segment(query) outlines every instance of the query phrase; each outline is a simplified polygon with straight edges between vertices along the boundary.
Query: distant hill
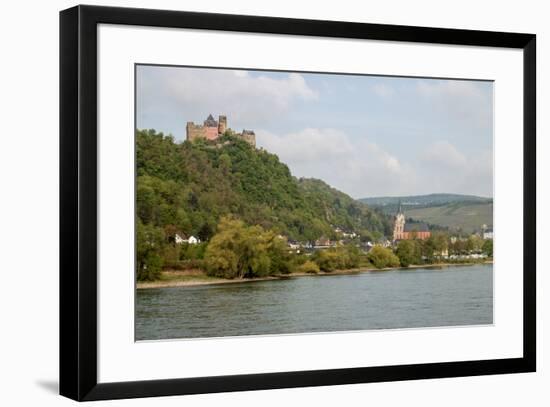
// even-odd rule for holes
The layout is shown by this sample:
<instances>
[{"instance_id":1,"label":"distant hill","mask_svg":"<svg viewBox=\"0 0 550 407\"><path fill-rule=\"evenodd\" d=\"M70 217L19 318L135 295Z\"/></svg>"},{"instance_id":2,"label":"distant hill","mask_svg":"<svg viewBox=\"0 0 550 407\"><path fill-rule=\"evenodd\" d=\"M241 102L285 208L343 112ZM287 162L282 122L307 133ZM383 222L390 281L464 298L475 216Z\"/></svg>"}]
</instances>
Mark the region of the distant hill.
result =
<instances>
[{"instance_id":1,"label":"distant hill","mask_svg":"<svg viewBox=\"0 0 550 407\"><path fill-rule=\"evenodd\" d=\"M463 201L464 202L457 202L449 203L445 205L429 207L404 209L405 216L411 218L446 227L452 230L462 229L465 233L471 233L479 230L484 223L489 226L493 225L493 202L483 202L479 203Z\"/></svg>"},{"instance_id":2,"label":"distant hill","mask_svg":"<svg viewBox=\"0 0 550 407\"><path fill-rule=\"evenodd\" d=\"M406 206L432 206L443 205L455 202L492 202L492 198L488 198L471 195L452 194L443 193L433 194L412 196L382 197L363 198L358 200L372 206L397 206L400 202Z\"/></svg>"},{"instance_id":3,"label":"distant hill","mask_svg":"<svg viewBox=\"0 0 550 407\"><path fill-rule=\"evenodd\" d=\"M378 208L386 214L391 215L396 213L400 201L406 217L436 225L447 227L452 230L461 230L467 233L471 233L480 229L481 225L493 226L493 199L470 195L448 194L430 194L428 195L393 197L387 197L365 198L360 200L374 208Z\"/></svg>"}]
</instances>

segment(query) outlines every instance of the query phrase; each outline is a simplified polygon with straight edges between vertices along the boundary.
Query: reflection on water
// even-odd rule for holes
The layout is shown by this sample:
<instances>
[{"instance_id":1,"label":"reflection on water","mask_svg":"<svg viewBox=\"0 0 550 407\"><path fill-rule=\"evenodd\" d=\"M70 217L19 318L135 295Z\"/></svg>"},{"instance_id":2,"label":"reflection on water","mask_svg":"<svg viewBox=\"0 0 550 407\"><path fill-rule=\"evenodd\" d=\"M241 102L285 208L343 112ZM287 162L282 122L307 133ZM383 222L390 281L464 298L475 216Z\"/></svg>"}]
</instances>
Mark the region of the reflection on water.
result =
<instances>
[{"instance_id":1,"label":"reflection on water","mask_svg":"<svg viewBox=\"0 0 550 407\"><path fill-rule=\"evenodd\" d=\"M234 284L137 290L136 298L136 340L209 337L377 329L491 324L493 320L493 265L477 265L432 269L402 270L316 277L305 277Z\"/></svg>"}]
</instances>

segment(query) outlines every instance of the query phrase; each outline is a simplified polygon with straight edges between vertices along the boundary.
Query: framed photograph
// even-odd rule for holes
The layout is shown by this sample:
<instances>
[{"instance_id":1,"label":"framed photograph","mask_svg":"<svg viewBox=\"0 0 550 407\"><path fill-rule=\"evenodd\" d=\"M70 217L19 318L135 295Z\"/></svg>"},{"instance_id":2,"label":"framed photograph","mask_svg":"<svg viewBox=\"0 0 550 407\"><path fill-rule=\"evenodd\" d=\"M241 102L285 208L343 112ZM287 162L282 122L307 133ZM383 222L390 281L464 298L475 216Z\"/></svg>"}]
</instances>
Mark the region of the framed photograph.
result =
<instances>
[{"instance_id":1,"label":"framed photograph","mask_svg":"<svg viewBox=\"0 0 550 407\"><path fill-rule=\"evenodd\" d=\"M60 12L60 394L78 401L529 372L536 370L535 135L536 129L535 34L527 34L124 8L79 6Z\"/></svg>"}]
</instances>

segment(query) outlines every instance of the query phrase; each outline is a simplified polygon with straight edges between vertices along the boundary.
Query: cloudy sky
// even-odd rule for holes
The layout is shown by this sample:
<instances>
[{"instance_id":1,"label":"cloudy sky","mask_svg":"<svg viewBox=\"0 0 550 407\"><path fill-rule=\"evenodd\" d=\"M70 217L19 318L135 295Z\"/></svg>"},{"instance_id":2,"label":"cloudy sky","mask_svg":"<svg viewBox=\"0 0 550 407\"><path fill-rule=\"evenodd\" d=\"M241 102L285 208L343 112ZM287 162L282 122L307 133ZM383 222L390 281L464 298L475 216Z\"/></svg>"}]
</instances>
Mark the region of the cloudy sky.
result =
<instances>
[{"instance_id":1,"label":"cloudy sky","mask_svg":"<svg viewBox=\"0 0 550 407\"><path fill-rule=\"evenodd\" d=\"M492 197L493 99L493 82L367 76L253 71L152 66L137 66L137 125L139 129L152 128L172 135L178 140L184 140L186 121L201 123L211 113L216 119L219 114L227 115L229 127L237 131L250 128L256 132L257 145L277 154L296 176L319 178L355 198L422 194L443 192L469 194Z\"/></svg>"}]
</instances>

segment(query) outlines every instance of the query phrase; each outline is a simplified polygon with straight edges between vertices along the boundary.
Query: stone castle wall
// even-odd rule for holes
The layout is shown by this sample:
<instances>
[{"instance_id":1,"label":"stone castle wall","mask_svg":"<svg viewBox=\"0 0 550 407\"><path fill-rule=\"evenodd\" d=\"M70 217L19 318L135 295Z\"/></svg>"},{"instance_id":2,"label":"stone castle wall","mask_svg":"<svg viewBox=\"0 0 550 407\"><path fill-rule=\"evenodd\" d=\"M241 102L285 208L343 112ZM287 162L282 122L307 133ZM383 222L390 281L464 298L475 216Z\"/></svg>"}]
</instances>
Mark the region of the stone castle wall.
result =
<instances>
[{"instance_id":1,"label":"stone castle wall","mask_svg":"<svg viewBox=\"0 0 550 407\"><path fill-rule=\"evenodd\" d=\"M191 141L195 140L199 138L206 138L206 136L205 127L201 125L196 125L192 122L187 122L186 129L186 136L187 140Z\"/></svg>"},{"instance_id":2,"label":"stone castle wall","mask_svg":"<svg viewBox=\"0 0 550 407\"><path fill-rule=\"evenodd\" d=\"M197 125L192 122L187 122L186 127L186 140L193 141L200 138L210 140L215 140L228 131L234 136L240 138L255 147L256 145L256 137L254 132L249 130L245 130L241 133L236 133L227 127L227 117L224 115L220 115L218 122L214 122L210 116L210 121L205 121L205 124L201 125ZM215 126L211 125L215 123Z\"/></svg>"},{"instance_id":3,"label":"stone castle wall","mask_svg":"<svg viewBox=\"0 0 550 407\"><path fill-rule=\"evenodd\" d=\"M239 137L250 144L255 147L256 145L256 139L255 134L253 131L249 131L243 130L244 131L240 134L238 134Z\"/></svg>"},{"instance_id":4,"label":"stone castle wall","mask_svg":"<svg viewBox=\"0 0 550 407\"><path fill-rule=\"evenodd\" d=\"M218 133L222 135L224 134L227 129L227 118L225 115L221 115L219 116L218 127Z\"/></svg>"},{"instance_id":5,"label":"stone castle wall","mask_svg":"<svg viewBox=\"0 0 550 407\"><path fill-rule=\"evenodd\" d=\"M217 139L219 135L218 132L218 126L214 127L207 127L205 126L204 128L205 138L209 140L213 140Z\"/></svg>"}]
</instances>

